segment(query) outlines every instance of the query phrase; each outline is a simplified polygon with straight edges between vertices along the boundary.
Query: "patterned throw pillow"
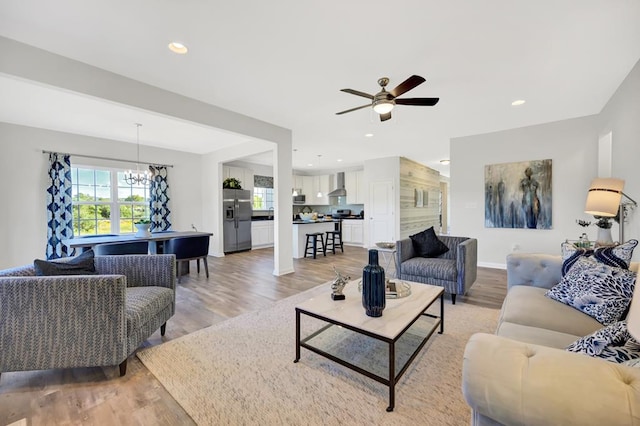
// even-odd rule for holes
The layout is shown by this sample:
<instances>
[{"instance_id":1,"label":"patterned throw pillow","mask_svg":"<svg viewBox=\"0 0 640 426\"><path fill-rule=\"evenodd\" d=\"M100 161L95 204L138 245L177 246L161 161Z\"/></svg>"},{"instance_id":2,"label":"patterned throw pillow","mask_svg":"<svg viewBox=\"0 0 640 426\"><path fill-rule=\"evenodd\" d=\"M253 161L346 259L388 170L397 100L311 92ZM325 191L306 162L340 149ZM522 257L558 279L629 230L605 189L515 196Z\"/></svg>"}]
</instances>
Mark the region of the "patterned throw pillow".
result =
<instances>
[{"instance_id":1,"label":"patterned throw pillow","mask_svg":"<svg viewBox=\"0 0 640 426\"><path fill-rule=\"evenodd\" d=\"M34 260L34 268L37 276L42 276L76 275L91 275L96 274L94 262L94 254L93 250L89 250L82 253L82 254L67 261L47 261L38 259Z\"/></svg>"},{"instance_id":2,"label":"patterned throw pillow","mask_svg":"<svg viewBox=\"0 0 640 426\"><path fill-rule=\"evenodd\" d=\"M562 279L560 283L548 290L545 295L550 298L575 308L592 317L604 325L609 325L621 319L631 300L635 284L636 275L633 271L601 264L592 259L580 257L574 265Z\"/></svg>"},{"instance_id":3,"label":"patterned throw pillow","mask_svg":"<svg viewBox=\"0 0 640 426\"><path fill-rule=\"evenodd\" d=\"M597 331L592 334L581 338L567 347L566 350L577 353L581 353L589 356L601 358L611 362L622 363L628 364L631 360L640 359L640 344L630 334L627 329L626 321L620 321L609 325Z\"/></svg>"},{"instance_id":4,"label":"patterned throw pillow","mask_svg":"<svg viewBox=\"0 0 640 426\"><path fill-rule=\"evenodd\" d=\"M599 262L606 265L628 269L635 248L638 244L637 240L633 239L617 246L601 247L595 248L594 250L576 247L574 244L566 242L561 244L561 249L563 262L562 269L562 276L566 275L568 271L580 257L592 257Z\"/></svg>"},{"instance_id":5,"label":"patterned throw pillow","mask_svg":"<svg viewBox=\"0 0 640 426\"><path fill-rule=\"evenodd\" d=\"M420 257L437 257L449 251L449 249L436 235L433 226L424 231L410 236L414 250Z\"/></svg>"},{"instance_id":6,"label":"patterned throw pillow","mask_svg":"<svg viewBox=\"0 0 640 426\"><path fill-rule=\"evenodd\" d=\"M563 262L561 272L564 277L568 271L580 257L588 257L593 254L593 250L590 249L577 247L571 243L565 242L561 244L561 250Z\"/></svg>"},{"instance_id":7,"label":"patterned throw pillow","mask_svg":"<svg viewBox=\"0 0 640 426\"><path fill-rule=\"evenodd\" d=\"M616 266L621 268L628 269L630 264L634 249L638 244L638 240L633 239L619 245L608 247L599 247L594 250L593 257L600 262L612 266Z\"/></svg>"}]
</instances>

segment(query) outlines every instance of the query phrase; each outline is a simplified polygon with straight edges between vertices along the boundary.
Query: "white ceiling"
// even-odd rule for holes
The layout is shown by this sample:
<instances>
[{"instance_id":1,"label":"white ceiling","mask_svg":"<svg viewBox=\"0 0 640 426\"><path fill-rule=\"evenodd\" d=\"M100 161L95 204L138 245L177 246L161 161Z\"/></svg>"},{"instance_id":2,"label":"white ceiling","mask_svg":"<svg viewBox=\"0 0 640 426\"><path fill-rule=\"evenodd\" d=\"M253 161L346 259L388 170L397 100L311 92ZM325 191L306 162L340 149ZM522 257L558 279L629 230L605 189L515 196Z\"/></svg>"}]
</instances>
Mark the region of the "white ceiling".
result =
<instances>
[{"instance_id":1,"label":"white ceiling","mask_svg":"<svg viewBox=\"0 0 640 426\"><path fill-rule=\"evenodd\" d=\"M0 4L0 35L292 130L295 144L294 168L306 170L321 157L320 168L360 165L364 159L402 155L449 174L447 166L441 166L438 160L449 157L449 138L536 124L598 113L640 57L640 1L582 0L448 0L385 1L369 0L302 2L295 0L198 1L140 0L133 2L121 0L58 0L3 0ZM0 78L0 120L76 133L128 141L135 140L134 121L142 122L141 143L195 152L211 152L219 144L234 144L246 139L199 125L8 78ZM397 106L390 121L381 124L369 108L339 116L334 113L367 103L365 99L338 91L345 87L376 94L378 77L389 76L391 89L413 73L428 79L404 97L441 97L436 107ZM170 41L181 41L191 49L185 57L173 54L166 47ZM526 99L526 104L517 108L510 105L514 99ZM21 101L27 92L30 102Z\"/></svg>"}]
</instances>

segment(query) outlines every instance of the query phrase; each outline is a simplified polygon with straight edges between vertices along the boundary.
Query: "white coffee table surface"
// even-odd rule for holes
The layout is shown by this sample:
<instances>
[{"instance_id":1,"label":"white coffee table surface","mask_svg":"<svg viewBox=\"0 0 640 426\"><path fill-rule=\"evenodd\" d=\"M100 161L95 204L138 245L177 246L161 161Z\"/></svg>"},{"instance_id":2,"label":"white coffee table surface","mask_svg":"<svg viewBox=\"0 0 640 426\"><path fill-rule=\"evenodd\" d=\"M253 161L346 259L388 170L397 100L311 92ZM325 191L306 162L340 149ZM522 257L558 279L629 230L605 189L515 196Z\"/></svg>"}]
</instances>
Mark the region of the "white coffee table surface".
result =
<instances>
[{"instance_id":1,"label":"white coffee table surface","mask_svg":"<svg viewBox=\"0 0 640 426\"><path fill-rule=\"evenodd\" d=\"M298 308L303 310L389 339L394 339L406 328L407 324L421 313L436 299L444 292L442 287L406 281L411 285L411 295L405 298L391 299L386 299L386 306L381 317L370 317L366 315L362 302L362 296L358 289L358 280L352 280L344 287L345 300L335 301L331 299L331 282L319 287L319 292L326 287L326 291L296 306Z\"/></svg>"}]
</instances>

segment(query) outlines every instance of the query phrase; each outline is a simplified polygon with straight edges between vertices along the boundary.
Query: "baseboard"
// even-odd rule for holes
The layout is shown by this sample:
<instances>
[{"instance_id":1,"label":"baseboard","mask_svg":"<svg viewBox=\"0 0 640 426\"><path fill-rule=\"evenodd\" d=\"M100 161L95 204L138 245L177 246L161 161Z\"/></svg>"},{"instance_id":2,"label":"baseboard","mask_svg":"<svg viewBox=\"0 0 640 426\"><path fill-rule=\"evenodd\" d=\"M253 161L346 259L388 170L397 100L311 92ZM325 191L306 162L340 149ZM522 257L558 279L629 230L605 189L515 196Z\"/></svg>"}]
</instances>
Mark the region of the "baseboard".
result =
<instances>
[{"instance_id":1,"label":"baseboard","mask_svg":"<svg viewBox=\"0 0 640 426\"><path fill-rule=\"evenodd\" d=\"M478 267L482 267L496 269L501 269L505 270L506 268L506 264L495 263L489 262L478 262Z\"/></svg>"}]
</instances>

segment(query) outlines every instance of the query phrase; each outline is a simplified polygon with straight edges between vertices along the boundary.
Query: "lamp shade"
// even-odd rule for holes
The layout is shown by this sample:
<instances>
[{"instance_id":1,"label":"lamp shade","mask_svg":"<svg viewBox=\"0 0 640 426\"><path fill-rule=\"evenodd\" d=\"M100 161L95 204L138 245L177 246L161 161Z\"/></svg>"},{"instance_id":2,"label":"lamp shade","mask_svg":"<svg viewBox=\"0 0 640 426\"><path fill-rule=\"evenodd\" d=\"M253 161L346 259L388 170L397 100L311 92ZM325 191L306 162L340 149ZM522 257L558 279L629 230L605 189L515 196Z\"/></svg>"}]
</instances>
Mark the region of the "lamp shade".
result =
<instances>
[{"instance_id":1,"label":"lamp shade","mask_svg":"<svg viewBox=\"0 0 640 426\"><path fill-rule=\"evenodd\" d=\"M587 197L585 209L585 213L591 214L595 216L612 217L616 216L620 205L622 194L622 190L624 186L624 180L613 178L597 178L592 181Z\"/></svg>"}]
</instances>

